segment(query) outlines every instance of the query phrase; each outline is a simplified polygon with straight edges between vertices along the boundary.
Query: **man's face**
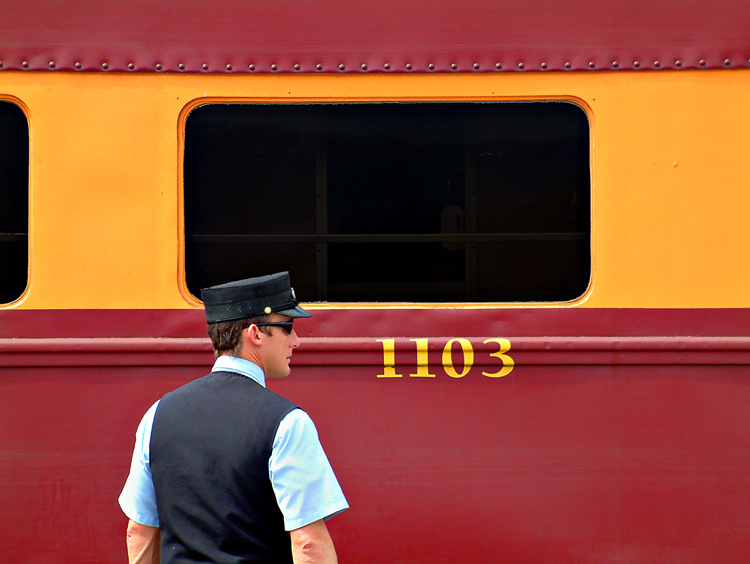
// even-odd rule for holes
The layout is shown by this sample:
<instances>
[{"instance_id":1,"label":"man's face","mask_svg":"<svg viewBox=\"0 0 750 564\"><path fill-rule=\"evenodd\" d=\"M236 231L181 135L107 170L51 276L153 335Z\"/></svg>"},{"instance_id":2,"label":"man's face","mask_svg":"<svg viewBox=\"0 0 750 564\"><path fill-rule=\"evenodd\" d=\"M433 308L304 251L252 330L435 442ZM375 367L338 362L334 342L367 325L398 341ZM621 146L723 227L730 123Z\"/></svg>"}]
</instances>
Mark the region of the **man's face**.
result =
<instances>
[{"instance_id":1,"label":"man's face","mask_svg":"<svg viewBox=\"0 0 750 564\"><path fill-rule=\"evenodd\" d=\"M291 334L287 334L283 327L272 327L264 327L271 334L265 334L261 336L263 344L260 350L263 367L266 377L276 378L288 376L290 372L290 360L293 350L301 343L295 331L293 329ZM288 321L293 318L274 313L269 321L276 322Z\"/></svg>"}]
</instances>

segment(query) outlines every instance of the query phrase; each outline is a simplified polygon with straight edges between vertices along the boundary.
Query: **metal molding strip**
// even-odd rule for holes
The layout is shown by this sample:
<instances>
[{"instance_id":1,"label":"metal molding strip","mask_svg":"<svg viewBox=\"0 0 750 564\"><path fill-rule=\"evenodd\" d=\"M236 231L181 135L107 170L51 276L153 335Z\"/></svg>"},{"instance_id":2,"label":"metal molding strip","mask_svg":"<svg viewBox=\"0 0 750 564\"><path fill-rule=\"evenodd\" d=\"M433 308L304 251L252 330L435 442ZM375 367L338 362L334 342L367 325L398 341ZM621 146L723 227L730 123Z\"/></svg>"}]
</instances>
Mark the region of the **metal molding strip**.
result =
<instances>
[{"instance_id":1,"label":"metal molding strip","mask_svg":"<svg viewBox=\"0 0 750 564\"><path fill-rule=\"evenodd\" d=\"M512 347L506 354L512 358L516 366L593 366L650 365L750 366L750 337L534 337L509 338ZM0 339L0 366L17 368L46 367L187 366L210 366L213 359L210 343L207 339L189 338L141 338L79 339ZM375 338L303 338L301 347L293 353L292 366L345 366L354 367L375 366L384 367L384 342ZM463 338L469 342L476 356L476 365L492 365L495 361L488 356L497 351L496 336ZM407 338L392 339L396 366L414 365L416 357L415 341ZM460 339L448 336L419 339L427 343L428 366L439 366L442 354L448 342ZM460 359L460 347L455 345L453 354Z\"/></svg>"}]
</instances>

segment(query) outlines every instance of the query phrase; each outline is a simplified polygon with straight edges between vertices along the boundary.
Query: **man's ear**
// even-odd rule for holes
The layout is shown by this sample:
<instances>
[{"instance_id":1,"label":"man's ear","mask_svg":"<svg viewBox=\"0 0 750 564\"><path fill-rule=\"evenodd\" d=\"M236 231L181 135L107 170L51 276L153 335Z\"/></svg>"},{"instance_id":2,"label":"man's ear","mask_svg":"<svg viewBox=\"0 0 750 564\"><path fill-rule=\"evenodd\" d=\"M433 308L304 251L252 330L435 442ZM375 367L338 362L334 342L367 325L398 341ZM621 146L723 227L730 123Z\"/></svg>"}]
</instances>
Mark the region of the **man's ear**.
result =
<instances>
[{"instance_id":1,"label":"man's ear","mask_svg":"<svg viewBox=\"0 0 750 564\"><path fill-rule=\"evenodd\" d=\"M250 343L259 347L262 343L261 336L261 332L260 328L253 324L246 329L246 337L250 342Z\"/></svg>"}]
</instances>

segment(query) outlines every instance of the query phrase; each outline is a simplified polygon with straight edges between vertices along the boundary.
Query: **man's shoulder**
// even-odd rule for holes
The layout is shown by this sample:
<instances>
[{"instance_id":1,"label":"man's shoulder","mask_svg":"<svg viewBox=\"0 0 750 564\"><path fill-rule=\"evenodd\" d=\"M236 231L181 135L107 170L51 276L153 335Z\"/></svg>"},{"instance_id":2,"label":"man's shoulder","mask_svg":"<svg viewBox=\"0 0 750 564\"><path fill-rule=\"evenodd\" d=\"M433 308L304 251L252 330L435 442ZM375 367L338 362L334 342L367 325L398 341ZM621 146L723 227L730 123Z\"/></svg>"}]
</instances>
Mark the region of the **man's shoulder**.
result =
<instances>
[{"instance_id":1,"label":"man's shoulder","mask_svg":"<svg viewBox=\"0 0 750 564\"><path fill-rule=\"evenodd\" d=\"M227 396L254 396L262 399L263 403L275 405L279 409L290 411L299 407L293 402L268 389L253 379L243 374L229 370L214 370L205 376L195 379L166 394L161 400L171 401L196 395L199 396L209 394L214 397Z\"/></svg>"},{"instance_id":2,"label":"man's shoulder","mask_svg":"<svg viewBox=\"0 0 750 564\"><path fill-rule=\"evenodd\" d=\"M204 386L207 382L212 373L210 373L203 376L190 381L168 392L163 396L162 400L171 397L178 396L185 393L195 389L198 389Z\"/></svg>"}]
</instances>

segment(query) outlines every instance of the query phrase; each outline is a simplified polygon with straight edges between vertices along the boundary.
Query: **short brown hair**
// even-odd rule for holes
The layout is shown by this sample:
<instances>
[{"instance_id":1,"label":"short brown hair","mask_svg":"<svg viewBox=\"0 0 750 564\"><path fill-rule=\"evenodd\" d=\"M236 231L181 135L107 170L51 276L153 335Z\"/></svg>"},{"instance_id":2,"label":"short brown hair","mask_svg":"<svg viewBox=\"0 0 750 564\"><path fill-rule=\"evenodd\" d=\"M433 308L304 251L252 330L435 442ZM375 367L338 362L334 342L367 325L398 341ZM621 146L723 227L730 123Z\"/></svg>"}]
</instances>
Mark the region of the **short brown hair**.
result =
<instances>
[{"instance_id":1,"label":"short brown hair","mask_svg":"<svg viewBox=\"0 0 750 564\"><path fill-rule=\"evenodd\" d=\"M239 357L242 342L241 338L243 329L252 324L260 323L269 321L271 317L270 313L258 316L236 320L213 323L209 324L207 330L213 346L215 357L225 355ZM260 330L267 330L263 332L268 332L266 327L261 327Z\"/></svg>"}]
</instances>

